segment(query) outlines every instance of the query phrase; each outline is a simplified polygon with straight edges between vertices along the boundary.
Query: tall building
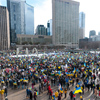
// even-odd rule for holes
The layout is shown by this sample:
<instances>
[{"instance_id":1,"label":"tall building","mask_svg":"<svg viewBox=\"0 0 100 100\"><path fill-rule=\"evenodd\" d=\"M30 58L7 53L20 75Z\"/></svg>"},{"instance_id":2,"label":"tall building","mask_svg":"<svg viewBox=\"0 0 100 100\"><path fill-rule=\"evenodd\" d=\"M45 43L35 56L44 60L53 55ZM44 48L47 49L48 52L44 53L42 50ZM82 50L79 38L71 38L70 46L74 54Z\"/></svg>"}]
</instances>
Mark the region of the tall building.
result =
<instances>
[{"instance_id":1,"label":"tall building","mask_svg":"<svg viewBox=\"0 0 100 100\"><path fill-rule=\"evenodd\" d=\"M38 25L36 29L36 35L47 35L47 28L43 25Z\"/></svg>"},{"instance_id":2,"label":"tall building","mask_svg":"<svg viewBox=\"0 0 100 100\"><path fill-rule=\"evenodd\" d=\"M80 12L79 15L79 27L85 29L85 13L84 12Z\"/></svg>"},{"instance_id":3,"label":"tall building","mask_svg":"<svg viewBox=\"0 0 100 100\"><path fill-rule=\"evenodd\" d=\"M25 4L25 34L29 35L33 35L34 33L34 7L33 7L30 5L26 3Z\"/></svg>"},{"instance_id":4,"label":"tall building","mask_svg":"<svg viewBox=\"0 0 100 100\"><path fill-rule=\"evenodd\" d=\"M100 41L100 35L93 35L95 36L91 36L92 41Z\"/></svg>"},{"instance_id":5,"label":"tall building","mask_svg":"<svg viewBox=\"0 0 100 100\"><path fill-rule=\"evenodd\" d=\"M52 34L52 19L50 19L47 23L47 35L51 36Z\"/></svg>"},{"instance_id":6,"label":"tall building","mask_svg":"<svg viewBox=\"0 0 100 100\"><path fill-rule=\"evenodd\" d=\"M98 32L98 35L100 35L100 32Z\"/></svg>"},{"instance_id":7,"label":"tall building","mask_svg":"<svg viewBox=\"0 0 100 100\"><path fill-rule=\"evenodd\" d=\"M96 35L96 31L95 30L91 30L89 34L89 38L91 38L91 37Z\"/></svg>"},{"instance_id":8,"label":"tall building","mask_svg":"<svg viewBox=\"0 0 100 100\"><path fill-rule=\"evenodd\" d=\"M0 6L0 50L6 50L10 49L10 32L9 29L10 31L9 24L9 14L7 8L3 6Z\"/></svg>"},{"instance_id":9,"label":"tall building","mask_svg":"<svg viewBox=\"0 0 100 100\"><path fill-rule=\"evenodd\" d=\"M26 5L26 0L7 0L7 7L9 12L10 24L10 29L11 43L15 43L17 41L16 38L17 40L17 35L15 34L34 34L34 8L31 6L27 4ZM29 32L27 31L30 30ZM30 25L29 23L30 21Z\"/></svg>"},{"instance_id":10,"label":"tall building","mask_svg":"<svg viewBox=\"0 0 100 100\"><path fill-rule=\"evenodd\" d=\"M74 1L70 0L52 0L52 21L53 25L52 26L53 30L52 28L53 32L53 44L56 45L64 45L68 48L76 48L78 47L79 39L79 2Z\"/></svg>"},{"instance_id":11,"label":"tall building","mask_svg":"<svg viewBox=\"0 0 100 100\"><path fill-rule=\"evenodd\" d=\"M85 36L85 13L84 12L80 12L79 17L79 39L83 39Z\"/></svg>"}]
</instances>

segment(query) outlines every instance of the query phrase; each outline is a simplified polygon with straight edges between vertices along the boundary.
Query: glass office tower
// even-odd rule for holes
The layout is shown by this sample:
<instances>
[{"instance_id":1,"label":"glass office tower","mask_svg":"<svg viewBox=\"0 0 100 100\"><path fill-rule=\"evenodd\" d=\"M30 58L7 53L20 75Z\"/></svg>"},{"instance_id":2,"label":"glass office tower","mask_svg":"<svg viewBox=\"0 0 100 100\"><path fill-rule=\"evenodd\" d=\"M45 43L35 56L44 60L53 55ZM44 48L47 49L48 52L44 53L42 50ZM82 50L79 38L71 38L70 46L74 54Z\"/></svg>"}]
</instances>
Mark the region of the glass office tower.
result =
<instances>
[{"instance_id":1,"label":"glass office tower","mask_svg":"<svg viewBox=\"0 0 100 100\"><path fill-rule=\"evenodd\" d=\"M34 33L34 7L31 6L26 3L25 6L25 33L28 35L33 35Z\"/></svg>"},{"instance_id":2,"label":"glass office tower","mask_svg":"<svg viewBox=\"0 0 100 100\"><path fill-rule=\"evenodd\" d=\"M34 8L31 6L27 4L26 5L26 0L7 0L7 7L9 12L10 24L10 31L11 43L16 43L17 39L16 33L17 34L34 34Z\"/></svg>"},{"instance_id":3,"label":"glass office tower","mask_svg":"<svg viewBox=\"0 0 100 100\"><path fill-rule=\"evenodd\" d=\"M48 36L52 36L52 19L50 19L47 23L47 34Z\"/></svg>"}]
</instances>

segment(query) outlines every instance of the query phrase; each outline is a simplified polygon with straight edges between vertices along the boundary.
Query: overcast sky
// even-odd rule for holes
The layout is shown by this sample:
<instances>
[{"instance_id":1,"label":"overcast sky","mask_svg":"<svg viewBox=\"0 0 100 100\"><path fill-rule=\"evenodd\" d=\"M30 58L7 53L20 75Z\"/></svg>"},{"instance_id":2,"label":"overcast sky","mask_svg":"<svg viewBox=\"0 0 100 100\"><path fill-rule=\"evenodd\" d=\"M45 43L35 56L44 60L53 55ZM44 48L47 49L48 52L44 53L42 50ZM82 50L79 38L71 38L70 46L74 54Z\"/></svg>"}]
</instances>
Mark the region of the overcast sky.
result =
<instances>
[{"instance_id":1,"label":"overcast sky","mask_svg":"<svg viewBox=\"0 0 100 100\"><path fill-rule=\"evenodd\" d=\"M80 3L80 12L83 11L86 15L86 19L85 32L85 36L86 36L88 37L90 29L91 30L96 30L97 34L96 32L97 35L99 30L100 32L100 0L73 0L75 1L79 1ZM34 11L35 11L34 15L35 19L34 18L35 22L35 29L37 25L40 24L45 24L43 25L47 26L47 21L50 19L52 19L52 4L51 0L26 0L27 3L33 6L34 6ZM6 6L6 0L0 0L0 4Z\"/></svg>"}]
</instances>

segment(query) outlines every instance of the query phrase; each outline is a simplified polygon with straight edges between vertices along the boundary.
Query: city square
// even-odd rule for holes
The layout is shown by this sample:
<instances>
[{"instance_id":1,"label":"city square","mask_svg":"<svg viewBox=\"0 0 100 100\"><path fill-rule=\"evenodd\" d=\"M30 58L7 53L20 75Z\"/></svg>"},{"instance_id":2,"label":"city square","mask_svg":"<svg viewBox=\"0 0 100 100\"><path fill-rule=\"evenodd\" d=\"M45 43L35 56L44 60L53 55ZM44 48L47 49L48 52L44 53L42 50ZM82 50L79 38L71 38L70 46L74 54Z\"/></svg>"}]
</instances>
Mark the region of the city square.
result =
<instances>
[{"instance_id":1,"label":"city square","mask_svg":"<svg viewBox=\"0 0 100 100\"><path fill-rule=\"evenodd\" d=\"M96 0L95 1L85 0L0 0L0 100L100 100L100 30L99 25L100 27L99 21L100 23L99 6L100 2Z\"/></svg>"}]
</instances>

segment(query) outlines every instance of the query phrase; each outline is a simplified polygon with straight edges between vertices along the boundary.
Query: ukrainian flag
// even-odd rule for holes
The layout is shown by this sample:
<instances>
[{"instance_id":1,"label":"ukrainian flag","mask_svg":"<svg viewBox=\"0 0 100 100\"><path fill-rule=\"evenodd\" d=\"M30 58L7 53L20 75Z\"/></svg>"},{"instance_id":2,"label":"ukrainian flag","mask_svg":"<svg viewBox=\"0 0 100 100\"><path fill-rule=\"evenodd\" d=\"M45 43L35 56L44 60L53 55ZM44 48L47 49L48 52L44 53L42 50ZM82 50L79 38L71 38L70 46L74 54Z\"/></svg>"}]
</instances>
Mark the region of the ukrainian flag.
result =
<instances>
[{"instance_id":1,"label":"ukrainian flag","mask_svg":"<svg viewBox=\"0 0 100 100\"><path fill-rule=\"evenodd\" d=\"M66 72L66 75L68 75L68 72Z\"/></svg>"},{"instance_id":2,"label":"ukrainian flag","mask_svg":"<svg viewBox=\"0 0 100 100\"><path fill-rule=\"evenodd\" d=\"M81 87L78 87L78 89L77 87L73 93L76 94L81 92L82 94L82 91Z\"/></svg>"},{"instance_id":3,"label":"ukrainian flag","mask_svg":"<svg viewBox=\"0 0 100 100\"><path fill-rule=\"evenodd\" d=\"M58 71L59 76L61 76L61 71Z\"/></svg>"},{"instance_id":4,"label":"ukrainian flag","mask_svg":"<svg viewBox=\"0 0 100 100\"><path fill-rule=\"evenodd\" d=\"M54 96L53 94L52 99L55 100L55 95Z\"/></svg>"},{"instance_id":5,"label":"ukrainian flag","mask_svg":"<svg viewBox=\"0 0 100 100\"><path fill-rule=\"evenodd\" d=\"M85 68L86 67L86 63L84 63Z\"/></svg>"},{"instance_id":6,"label":"ukrainian flag","mask_svg":"<svg viewBox=\"0 0 100 100\"><path fill-rule=\"evenodd\" d=\"M61 87L60 89L60 93L63 93L63 89Z\"/></svg>"},{"instance_id":7,"label":"ukrainian flag","mask_svg":"<svg viewBox=\"0 0 100 100\"><path fill-rule=\"evenodd\" d=\"M20 81L24 80L22 79L21 77Z\"/></svg>"},{"instance_id":8,"label":"ukrainian flag","mask_svg":"<svg viewBox=\"0 0 100 100\"><path fill-rule=\"evenodd\" d=\"M14 81L13 85L17 85L16 81L15 83Z\"/></svg>"},{"instance_id":9,"label":"ukrainian flag","mask_svg":"<svg viewBox=\"0 0 100 100\"><path fill-rule=\"evenodd\" d=\"M89 68L89 72L92 72L91 68L90 70Z\"/></svg>"},{"instance_id":10,"label":"ukrainian flag","mask_svg":"<svg viewBox=\"0 0 100 100\"><path fill-rule=\"evenodd\" d=\"M26 81L24 77L23 82L25 82Z\"/></svg>"},{"instance_id":11,"label":"ukrainian flag","mask_svg":"<svg viewBox=\"0 0 100 100\"><path fill-rule=\"evenodd\" d=\"M76 71L74 66L74 68L73 73L77 72Z\"/></svg>"},{"instance_id":12,"label":"ukrainian flag","mask_svg":"<svg viewBox=\"0 0 100 100\"><path fill-rule=\"evenodd\" d=\"M38 73L35 73L35 76L38 76Z\"/></svg>"},{"instance_id":13,"label":"ukrainian flag","mask_svg":"<svg viewBox=\"0 0 100 100\"><path fill-rule=\"evenodd\" d=\"M4 80L2 80L1 83L4 83Z\"/></svg>"}]
</instances>

